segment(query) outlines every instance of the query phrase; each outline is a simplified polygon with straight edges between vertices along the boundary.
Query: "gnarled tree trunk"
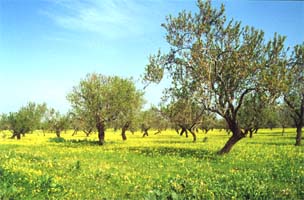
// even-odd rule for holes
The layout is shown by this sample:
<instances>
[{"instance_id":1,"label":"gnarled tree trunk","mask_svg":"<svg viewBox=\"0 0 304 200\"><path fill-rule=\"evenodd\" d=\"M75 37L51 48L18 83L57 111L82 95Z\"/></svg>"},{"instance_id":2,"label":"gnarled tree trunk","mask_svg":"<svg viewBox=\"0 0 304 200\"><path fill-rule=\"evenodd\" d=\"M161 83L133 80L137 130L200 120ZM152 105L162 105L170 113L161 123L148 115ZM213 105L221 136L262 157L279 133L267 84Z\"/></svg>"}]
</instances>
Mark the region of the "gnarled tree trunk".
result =
<instances>
[{"instance_id":1,"label":"gnarled tree trunk","mask_svg":"<svg viewBox=\"0 0 304 200\"><path fill-rule=\"evenodd\" d=\"M129 123L126 123L122 128L122 134L121 132L122 138L122 140L125 140L123 141L127 140L126 133L127 130L129 126Z\"/></svg>"},{"instance_id":2,"label":"gnarled tree trunk","mask_svg":"<svg viewBox=\"0 0 304 200\"><path fill-rule=\"evenodd\" d=\"M227 122L232 133L232 135L224 146L224 147L217 153L221 155L224 154L229 153L233 146L239 141L243 138L245 137L245 135L241 130L236 121L236 120L231 119L227 118L225 118Z\"/></svg>"},{"instance_id":3,"label":"gnarled tree trunk","mask_svg":"<svg viewBox=\"0 0 304 200\"><path fill-rule=\"evenodd\" d=\"M16 137L19 141L21 138L21 134L14 131L12 137L11 135L11 139L14 139Z\"/></svg>"}]
</instances>

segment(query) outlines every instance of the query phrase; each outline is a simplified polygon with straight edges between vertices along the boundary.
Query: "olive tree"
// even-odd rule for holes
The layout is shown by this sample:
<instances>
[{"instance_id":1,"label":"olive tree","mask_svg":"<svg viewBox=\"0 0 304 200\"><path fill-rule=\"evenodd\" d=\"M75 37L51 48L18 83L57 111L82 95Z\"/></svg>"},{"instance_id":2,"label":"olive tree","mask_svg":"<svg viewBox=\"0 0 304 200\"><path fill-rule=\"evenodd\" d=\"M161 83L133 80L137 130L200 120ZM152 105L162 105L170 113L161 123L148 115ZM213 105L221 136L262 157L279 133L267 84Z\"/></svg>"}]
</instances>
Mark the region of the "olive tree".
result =
<instances>
[{"instance_id":1,"label":"olive tree","mask_svg":"<svg viewBox=\"0 0 304 200\"><path fill-rule=\"evenodd\" d=\"M13 133L12 138L14 138L21 139L21 135L25 136L25 134L33 131L38 128L39 128L41 121L42 118L46 110L46 104L37 104L30 102L25 106L21 107L18 112L13 112L9 113L6 119L6 124L8 125L8 129Z\"/></svg>"},{"instance_id":2,"label":"olive tree","mask_svg":"<svg viewBox=\"0 0 304 200\"><path fill-rule=\"evenodd\" d=\"M70 124L70 118L68 114L62 114L54 109L49 109L49 114L47 120L47 127L50 131L55 132L55 133L57 137L61 137L61 132L68 129Z\"/></svg>"},{"instance_id":3,"label":"olive tree","mask_svg":"<svg viewBox=\"0 0 304 200\"><path fill-rule=\"evenodd\" d=\"M149 131L152 130L156 130L155 134L159 134L160 132L168 127L168 125L167 121L155 107L152 107L147 110L141 111L139 117L139 122L141 130L143 133L143 137L148 136L149 136Z\"/></svg>"},{"instance_id":4,"label":"olive tree","mask_svg":"<svg viewBox=\"0 0 304 200\"><path fill-rule=\"evenodd\" d=\"M280 91L283 84L281 82L284 71L283 67L286 64L284 44L285 37L275 34L273 38L266 43L263 31L247 26L242 26L240 21L226 20L224 5L219 9L211 7L211 1L204 1L198 0L198 13L193 14L190 12L182 11L175 17L168 15L166 24L162 24L166 31L166 39L170 46L169 52L163 53L160 51L155 55L150 56L144 77L145 81L159 83L166 73L171 81L171 86L166 90L175 95L183 96L185 91L191 91L194 93L193 98L202 105L201 109L215 113L224 118L233 134L218 154L222 154L230 152L231 148L246 135L240 126L238 118L238 113L243 104L244 97L253 92L265 93L270 97L276 97L276 94Z\"/></svg>"},{"instance_id":5,"label":"olive tree","mask_svg":"<svg viewBox=\"0 0 304 200\"><path fill-rule=\"evenodd\" d=\"M179 133L181 136L185 133L186 137L188 137L188 132L190 132L193 137L193 142L196 142L196 135L195 130L200 127L199 126L202 122L202 118L204 113L203 111L199 109L198 105L195 102L188 98L180 98L180 99L173 101L167 105L161 107L161 111L163 115L167 117L171 123L172 124L176 127L177 133L179 128L182 131Z\"/></svg>"},{"instance_id":6,"label":"olive tree","mask_svg":"<svg viewBox=\"0 0 304 200\"><path fill-rule=\"evenodd\" d=\"M293 52L289 64L285 66L287 66L287 73L288 71L287 80L287 84L288 86L286 91L284 94L284 100L288 107L292 118L296 127L296 141L295 145L300 147L301 143L302 133L302 129L304 122L304 42L300 45L296 45Z\"/></svg>"},{"instance_id":7,"label":"olive tree","mask_svg":"<svg viewBox=\"0 0 304 200\"><path fill-rule=\"evenodd\" d=\"M282 129L282 134L283 136L285 132L285 128L289 127L293 127L294 126L293 119L292 119L290 111L286 103L281 103L283 104L278 105L275 110L276 111L277 119L278 123Z\"/></svg>"},{"instance_id":8,"label":"olive tree","mask_svg":"<svg viewBox=\"0 0 304 200\"><path fill-rule=\"evenodd\" d=\"M80 81L79 85L75 86L72 91L68 94L67 98L70 102L72 106L72 112L87 122L89 121L94 123L98 133L99 142L100 146L104 144L106 125L116 120L132 107L132 103L134 102L134 96L130 96L131 88L130 86L134 87L134 83L130 79L126 79L115 76L106 76L96 73L92 73L87 75L84 79Z\"/></svg>"},{"instance_id":9,"label":"olive tree","mask_svg":"<svg viewBox=\"0 0 304 200\"><path fill-rule=\"evenodd\" d=\"M264 125L263 122L265 121L266 117L265 113L267 104L266 104L264 99L262 95L252 93L252 94L246 96L243 101L243 105L238 114L240 126L243 130L247 136L248 132L251 139L253 137L253 133L257 133L258 129L262 127Z\"/></svg>"},{"instance_id":10,"label":"olive tree","mask_svg":"<svg viewBox=\"0 0 304 200\"><path fill-rule=\"evenodd\" d=\"M92 118L88 116L78 116L73 113L69 113L70 117L70 126L74 131L72 135L72 136L76 135L78 131L83 131L88 138L92 132L93 133L96 129L94 122Z\"/></svg>"},{"instance_id":11,"label":"olive tree","mask_svg":"<svg viewBox=\"0 0 304 200\"><path fill-rule=\"evenodd\" d=\"M127 130L130 130L136 126L136 121L144 103L143 94L143 92L137 89L132 79L121 79L120 81L115 84L118 84L114 86L113 89L118 90L120 90L120 99L125 100L125 102L121 101L119 105L118 105L120 110L115 120L113 121L112 126L121 128L121 132L122 140L127 140L126 133Z\"/></svg>"}]
</instances>

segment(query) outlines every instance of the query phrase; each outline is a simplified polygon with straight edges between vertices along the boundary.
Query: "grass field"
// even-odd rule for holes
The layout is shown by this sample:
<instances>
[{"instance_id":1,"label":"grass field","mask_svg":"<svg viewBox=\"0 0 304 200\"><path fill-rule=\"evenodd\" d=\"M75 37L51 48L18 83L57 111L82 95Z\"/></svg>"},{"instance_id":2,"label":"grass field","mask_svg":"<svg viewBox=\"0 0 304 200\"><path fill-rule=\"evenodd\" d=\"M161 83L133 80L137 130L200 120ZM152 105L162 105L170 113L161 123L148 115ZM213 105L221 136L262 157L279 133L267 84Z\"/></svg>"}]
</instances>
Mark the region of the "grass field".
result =
<instances>
[{"instance_id":1,"label":"grass field","mask_svg":"<svg viewBox=\"0 0 304 200\"><path fill-rule=\"evenodd\" d=\"M225 132L214 131L207 134L198 133L198 143L192 143L192 138L179 137L175 132L168 131L161 134L142 138L140 133L128 134L128 141L122 142L119 132L107 131L106 136L106 145L98 147L96 134L87 138L81 133L72 137L70 131L63 135L62 139L55 138L55 134L44 134L37 132L27 135L19 141L8 139L10 133L0 132L0 199L157 199L304 199L304 147L294 147L295 129L287 129L287 134L283 136L278 128L273 130L262 130L251 139L246 137L235 146L230 154L223 156L219 156L215 153L223 146L228 137Z\"/></svg>"}]
</instances>

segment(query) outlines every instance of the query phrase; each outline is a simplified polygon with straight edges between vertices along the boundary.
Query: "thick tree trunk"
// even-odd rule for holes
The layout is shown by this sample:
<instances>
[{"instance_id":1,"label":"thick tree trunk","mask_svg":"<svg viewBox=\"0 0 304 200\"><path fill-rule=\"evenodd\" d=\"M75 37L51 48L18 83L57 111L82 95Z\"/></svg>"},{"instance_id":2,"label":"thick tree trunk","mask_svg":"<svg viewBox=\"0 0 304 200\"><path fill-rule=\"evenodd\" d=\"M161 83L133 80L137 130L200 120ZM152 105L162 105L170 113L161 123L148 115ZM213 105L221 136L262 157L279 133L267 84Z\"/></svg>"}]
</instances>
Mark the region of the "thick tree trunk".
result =
<instances>
[{"instance_id":1,"label":"thick tree trunk","mask_svg":"<svg viewBox=\"0 0 304 200\"><path fill-rule=\"evenodd\" d=\"M19 133L13 132L13 136L12 134L11 139L14 139L16 137L19 141L21 138L21 134Z\"/></svg>"},{"instance_id":2,"label":"thick tree trunk","mask_svg":"<svg viewBox=\"0 0 304 200\"><path fill-rule=\"evenodd\" d=\"M180 135L181 136L185 133L187 139L188 137L188 132L186 128L182 127L182 129Z\"/></svg>"},{"instance_id":3,"label":"thick tree trunk","mask_svg":"<svg viewBox=\"0 0 304 200\"><path fill-rule=\"evenodd\" d=\"M105 125L103 123L99 122L96 127L98 132L99 145L104 145L105 139L104 140L105 136Z\"/></svg>"},{"instance_id":4,"label":"thick tree trunk","mask_svg":"<svg viewBox=\"0 0 304 200\"><path fill-rule=\"evenodd\" d=\"M129 127L130 123L129 122L125 122L127 123L122 127L122 135L121 133L122 137L122 140L126 141L124 140L127 140L126 133L126 132Z\"/></svg>"},{"instance_id":5,"label":"thick tree trunk","mask_svg":"<svg viewBox=\"0 0 304 200\"><path fill-rule=\"evenodd\" d=\"M123 141L127 140L126 133L127 127L125 126L122 127L122 132L121 133L122 139Z\"/></svg>"},{"instance_id":6,"label":"thick tree trunk","mask_svg":"<svg viewBox=\"0 0 304 200\"><path fill-rule=\"evenodd\" d=\"M224 146L218 153L218 154L222 155L230 152L233 146L239 141L243 138L245 137L245 135L241 130L236 121L231 119L226 119L227 122L232 133L232 135Z\"/></svg>"},{"instance_id":7,"label":"thick tree trunk","mask_svg":"<svg viewBox=\"0 0 304 200\"><path fill-rule=\"evenodd\" d=\"M220 155L224 154L229 153L233 146L240 140L245 136L241 135L235 135L233 134L229 139L225 145L219 152Z\"/></svg>"},{"instance_id":8,"label":"thick tree trunk","mask_svg":"<svg viewBox=\"0 0 304 200\"><path fill-rule=\"evenodd\" d=\"M122 128L122 134L121 132L122 138L122 140L125 140L123 141L127 140L126 133L126 129Z\"/></svg>"},{"instance_id":9,"label":"thick tree trunk","mask_svg":"<svg viewBox=\"0 0 304 200\"><path fill-rule=\"evenodd\" d=\"M56 135L59 139L61 137L60 132L60 130L56 130Z\"/></svg>"},{"instance_id":10,"label":"thick tree trunk","mask_svg":"<svg viewBox=\"0 0 304 200\"><path fill-rule=\"evenodd\" d=\"M301 145L302 133L302 128L303 124L301 123L299 123L296 128L297 133L296 137L296 141L295 146L300 146Z\"/></svg>"}]
</instances>

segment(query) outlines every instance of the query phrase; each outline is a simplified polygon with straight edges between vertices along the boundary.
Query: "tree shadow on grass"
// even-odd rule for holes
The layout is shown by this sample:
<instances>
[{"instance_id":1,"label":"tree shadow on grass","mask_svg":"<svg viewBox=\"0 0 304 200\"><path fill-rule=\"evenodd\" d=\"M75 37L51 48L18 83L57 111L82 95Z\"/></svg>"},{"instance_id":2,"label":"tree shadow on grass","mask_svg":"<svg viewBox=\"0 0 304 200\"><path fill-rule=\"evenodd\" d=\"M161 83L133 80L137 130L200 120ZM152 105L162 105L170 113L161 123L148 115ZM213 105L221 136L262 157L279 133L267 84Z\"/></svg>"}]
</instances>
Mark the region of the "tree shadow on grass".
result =
<instances>
[{"instance_id":1,"label":"tree shadow on grass","mask_svg":"<svg viewBox=\"0 0 304 200\"><path fill-rule=\"evenodd\" d=\"M73 146L78 147L79 145L84 146L100 146L98 142L98 141L89 140L85 139L71 139L67 140L63 138L50 138L49 141L52 142L57 143L61 143L67 146Z\"/></svg>"},{"instance_id":2,"label":"tree shadow on grass","mask_svg":"<svg viewBox=\"0 0 304 200\"><path fill-rule=\"evenodd\" d=\"M280 142L268 142L264 141L260 142L254 141L250 141L246 143L250 144L255 145L257 144L262 145L279 146L289 146L295 144L289 141L283 142L278 141Z\"/></svg>"},{"instance_id":3,"label":"tree shadow on grass","mask_svg":"<svg viewBox=\"0 0 304 200\"><path fill-rule=\"evenodd\" d=\"M218 157L216 153L214 152L203 149L191 149L187 148L167 147L157 147L153 148L145 147L133 147L128 149L130 150L128 151L139 153L143 155L151 157L164 156L169 156L178 157L191 158L204 159L216 160Z\"/></svg>"}]
</instances>

